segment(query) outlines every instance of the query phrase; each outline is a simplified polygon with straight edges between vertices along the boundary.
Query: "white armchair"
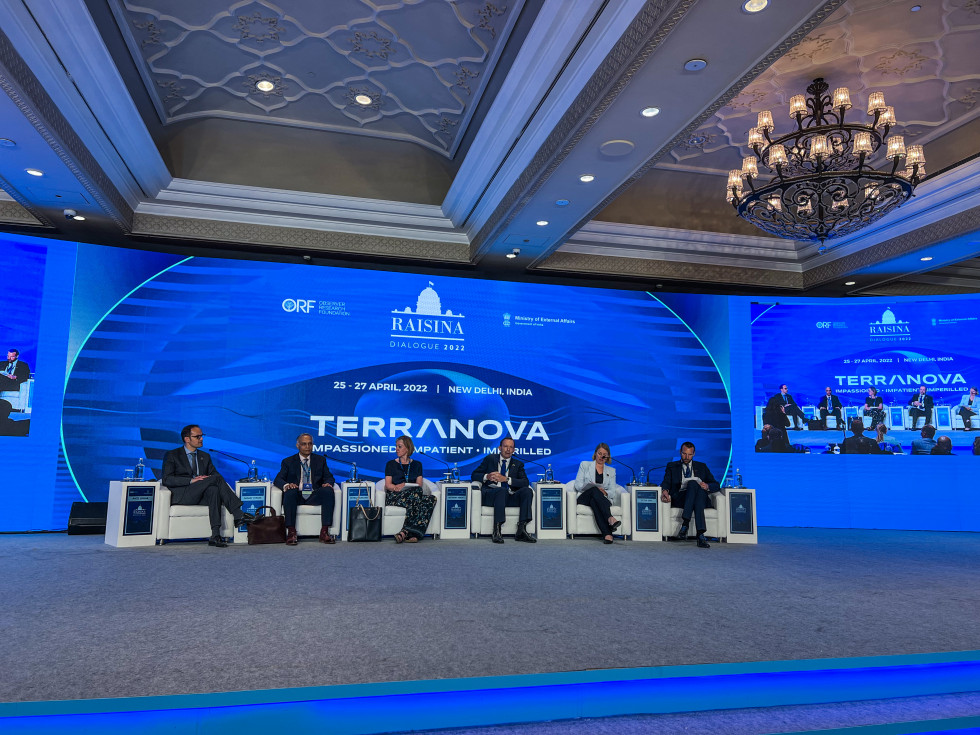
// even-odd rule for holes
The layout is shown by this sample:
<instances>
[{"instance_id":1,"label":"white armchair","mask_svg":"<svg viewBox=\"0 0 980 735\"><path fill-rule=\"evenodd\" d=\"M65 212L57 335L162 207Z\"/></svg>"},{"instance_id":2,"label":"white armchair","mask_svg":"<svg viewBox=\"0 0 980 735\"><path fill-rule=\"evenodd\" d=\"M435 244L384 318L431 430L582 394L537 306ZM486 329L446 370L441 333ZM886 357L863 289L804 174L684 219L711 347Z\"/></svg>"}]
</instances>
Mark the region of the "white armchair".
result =
<instances>
[{"instance_id":1,"label":"white armchair","mask_svg":"<svg viewBox=\"0 0 980 735\"><path fill-rule=\"evenodd\" d=\"M0 390L0 398L6 400L11 403L12 410L25 413L31 413L31 398L34 382L34 378L30 379L20 384L18 390ZM11 382L4 378L3 382Z\"/></svg>"},{"instance_id":2,"label":"white armchair","mask_svg":"<svg viewBox=\"0 0 980 735\"><path fill-rule=\"evenodd\" d=\"M595 522L591 507L577 503L580 492L576 491L573 481L564 484L566 520L566 529L572 539L576 534L583 535L598 535L600 532ZM630 495L626 489L617 484L620 495L616 504L611 507L612 516L623 523L613 534L626 537L632 535L632 525Z\"/></svg>"},{"instance_id":3,"label":"white armchair","mask_svg":"<svg viewBox=\"0 0 980 735\"><path fill-rule=\"evenodd\" d=\"M477 537L481 535L491 535L493 531L493 521L494 511L493 507L483 507L482 500L481 483L473 481L470 492L470 531ZM502 535L515 535L517 531L517 525L520 511L520 507L506 507L505 512L505 521L502 527ZM527 527L529 533L536 534L538 520L535 513L532 513L532 518Z\"/></svg>"},{"instance_id":4,"label":"white armchair","mask_svg":"<svg viewBox=\"0 0 980 735\"><path fill-rule=\"evenodd\" d=\"M300 504L297 508L296 528L298 537L307 536L318 536L321 528L321 506ZM339 484L334 484L334 511L330 527L331 534L338 537L346 533L346 529L340 529L341 517L341 490ZM272 502L270 503L279 515L283 515L283 491L272 485Z\"/></svg>"},{"instance_id":5,"label":"white armchair","mask_svg":"<svg viewBox=\"0 0 980 735\"><path fill-rule=\"evenodd\" d=\"M383 508L382 536L394 536L401 530L404 524L407 510L398 506L385 506L385 482L383 478L375 483L373 504ZM423 494L436 496L436 503L431 517L425 532L426 535L430 535L434 538L438 538L440 531L441 493L437 485L427 479L423 478Z\"/></svg>"},{"instance_id":6,"label":"white armchair","mask_svg":"<svg viewBox=\"0 0 980 735\"><path fill-rule=\"evenodd\" d=\"M713 507L705 509L706 536L713 537L723 540L727 539L729 525L727 496L722 492L713 492L708 495ZM669 502L665 503L661 498L661 518L664 519L663 532L664 537L672 537L677 535L682 524L683 514L683 508L671 508ZM688 536L693 537L696 531L692 517Z\"/></svg>"},{"instance_id":7,"label":"white armchair","mask_svg":"<svg viewBox=\"0 0 980 735\"><path fill-rule=\"evenodd\" d=\"M172 492L161 484L156 492L155 505L158 521L156 543L161 544L166 541L180 539L205 539L211 537L211 530L207 505L171 505ZM233 517L227 509L222 508L222 523L220 532L222 537L229 538L234 534Z\"/></svg>"}]
</instances>

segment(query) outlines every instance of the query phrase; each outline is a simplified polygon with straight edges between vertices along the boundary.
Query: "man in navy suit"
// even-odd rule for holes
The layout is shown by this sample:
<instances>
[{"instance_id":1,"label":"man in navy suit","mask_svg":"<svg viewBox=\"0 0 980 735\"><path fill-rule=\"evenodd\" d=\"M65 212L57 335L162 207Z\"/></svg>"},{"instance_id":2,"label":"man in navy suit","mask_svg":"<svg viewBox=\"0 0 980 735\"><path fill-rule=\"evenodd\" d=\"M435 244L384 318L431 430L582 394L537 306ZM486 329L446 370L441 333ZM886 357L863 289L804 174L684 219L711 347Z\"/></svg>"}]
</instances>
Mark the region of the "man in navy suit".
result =
<instances>
[{"instance_id":1,"label":"man in navy suit","mask_svg":"<svg viewBox=\"0 0 980 735\"><path fill-rule=\"evenodd\" d=\"M923 384L909 401L910 408L909 415L912 421L912 429L915 429L919 417L925 416L924 424L927 425L931 424L933 405L933 397L927 394L927 387Z\"/></svg>"},{"instance_id":2,"label":"man in navy suit","mask_svg":"<svg viewBox=\"0 0 980 735\"><path fill-rule=\"evenodd\" d=\"M788 390L787 384L781 384L779 392L770 398L764 410L763 423L781 427L793 427L798 430L802 428L801 422L805 420L805 416Z\"/></svg>"},{"instance_id":3,"label":"man in navy suit","mask_svg":"<svg viewBox=\"0 0 980 735\"><path fill-rule=\"evenodd\" d=\"M7 362L0 371L0 391L16 391L20 389L20 385L30 379L30 367L27 363L19 359L20 354L18 350L12 348L7 351Z\"/></svg>"},{"instance_id":4,"label":"man in navy suit","mask_svg":"<svg viewBox=\"0 0 980 735\"><path fill-rule=\"evenodd\" d=\"M533 493L522 462L512 456L515 450L515 443L512 438L506 437L501 440L498 453L487 455L471 476L472 481L482 483L482 506L494 508L494 520L492 538L493 543L503 544L502 527L506 517L505 507L520 507L518 526L514 540L529 543L536 543L536 538L529 534L526 528L527 524L532 518Z\"/></svg>"},{"instance_id":5,"label":"man in navy suit","mask_svg":"<svg viewBox=\"0 0 980 735\"><path fill-rule=\"evenodd\" d=\"M167 452L164 459L162 483L172 494L171 505L207 505L212 534L208 542L209 546L222 548L228 545L220 536L222 504L233 514L235 526L253 521L254 516L241 510L242 502L215 468L209 455L202 450L204 435L199 425L187 425L181 431L183 446Z\"/></svg>"},{"instance_id":6,"label":"man in navy suit","mask_svg":"<svg viewBox=\"0 0 980 735\"><path fill-rule=\"evenodd\" d=\"M297 545L298 541L296 528L297 508L300 503L321 506L321 528L318 540L325 544L335 544L335 538L329 531L335 509L334 483L335 479L328 467L324 457L312 453L313 436L304 432L297 437L296 446L299 453L284 459L273 484L284 491L283 500L283 507L287 532L287 545Z\"/></svg>"},{"instance_id":7,"label":"man in navy suit","mask_svg":"<svg viewBox=\"0 0 980 735\"><path fill-rule=\"evenodd\" d=\"M678 534L679 539L686 540L690 521L693 515L696 524L697 544L698 548L711 548L705 538L706 524L704 511L706 507L710 507L709 493L720 491L720 486L704 463L693 461L696 446L690 441L681 444L680 460L668 463L661 485L663 502L670 502L672 507L683 507L682 525Z\"/></svg>"},{"instance_id":8,"label":"man in navy suit","mask_svg":"<svg viewBox=\"0 0 980 735\"><path fill-rule=\"evenodd\" d=\"M843 407L841 402L838 397L834 394L831 387L827 386L825 389L825 396L821 398L818 407L823 431L828 429L826 420L828 415L833 415L836 419L838 429L843 430L843 422L842 413Z\"/></svg>"}]
</instances>

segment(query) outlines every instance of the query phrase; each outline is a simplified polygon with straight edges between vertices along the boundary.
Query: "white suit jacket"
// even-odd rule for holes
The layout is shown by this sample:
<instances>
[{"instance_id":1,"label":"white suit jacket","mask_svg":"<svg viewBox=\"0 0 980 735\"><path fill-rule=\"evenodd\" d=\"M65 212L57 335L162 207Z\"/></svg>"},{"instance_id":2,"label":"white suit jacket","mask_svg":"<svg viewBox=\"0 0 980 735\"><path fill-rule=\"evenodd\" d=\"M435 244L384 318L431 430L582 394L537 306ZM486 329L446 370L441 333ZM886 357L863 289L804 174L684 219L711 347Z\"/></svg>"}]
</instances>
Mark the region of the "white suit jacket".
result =
<instances>
[{"instance_id":1,"label":"white suit jacket","mask_svg":"<svg viewBox=\"0 0 980 735\"><path fill-rule=\"evenodd\" d=\"M616 469L607 464L604 466L602 486L605 490L612 505L619 505L619 496L621 491L620 487L616 484ZM574 489L580 492L590 483L595 483L596 477L596 465L595 461L582 461L580 465L577 476L574 482Z\"/></svg>"}]
</instances>

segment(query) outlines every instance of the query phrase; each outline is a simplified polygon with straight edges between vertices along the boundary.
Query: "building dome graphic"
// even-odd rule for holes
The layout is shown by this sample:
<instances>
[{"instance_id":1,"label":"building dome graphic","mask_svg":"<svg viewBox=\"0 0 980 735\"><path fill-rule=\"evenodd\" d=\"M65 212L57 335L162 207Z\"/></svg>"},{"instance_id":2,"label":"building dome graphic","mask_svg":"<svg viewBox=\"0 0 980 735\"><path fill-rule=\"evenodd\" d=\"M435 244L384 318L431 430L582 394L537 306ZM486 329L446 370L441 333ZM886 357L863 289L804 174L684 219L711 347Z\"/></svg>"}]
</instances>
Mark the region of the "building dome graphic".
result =
<instances>
[{"instance_id":1,"label":"building dome graphic","mask_svg":"<svg viewBox=\"0 0 980 735\"><path fill-rule=\"evenodd\" d=\"M881 320L881 324L896 324L896 318L894 314L890 308L886 308L882 315Z\"/></svg>"},{"instance_id":2,"label":"building dome graphic","mask_svg":"<svg viewBox=\"0 0 980 735\"><path fill-rule=\"evenodd\" d=\"M441 304L441 300L436 291L432 288L433 283L429 281L429 285L419 294L416 305L416 314L425 315L442 315Z\"/></svg>"}]
</instances>

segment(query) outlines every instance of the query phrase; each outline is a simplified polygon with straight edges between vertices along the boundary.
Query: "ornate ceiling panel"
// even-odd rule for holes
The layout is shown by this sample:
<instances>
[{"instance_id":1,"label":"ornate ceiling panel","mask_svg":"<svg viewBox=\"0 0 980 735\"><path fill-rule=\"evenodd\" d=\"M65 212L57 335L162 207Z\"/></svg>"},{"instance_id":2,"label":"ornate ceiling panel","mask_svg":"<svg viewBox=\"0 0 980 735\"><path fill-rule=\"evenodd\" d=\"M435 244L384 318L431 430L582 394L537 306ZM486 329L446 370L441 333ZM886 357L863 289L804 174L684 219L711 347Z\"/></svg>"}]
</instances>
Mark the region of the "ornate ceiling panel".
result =
<instances>
[{"instance_id":1,"label":"ornate ceiling panel","mask_svg":"<svg viewBox=\"0 0 980 735\"><path fill-rule=\"evenodd\" d=\"M450 157L456 150L525 0L387 0L294 0L282 7L268 0L246 0L229 5L227 0L112 0L114 13L164 124L203 116L253 120L412 141ZM356 101L360 94L371 99L365 105Z\"/></svg>"},{"instance_id":2,"label":"ornate ceiling panel","mask_svg":"<svg viewBox=\"0 0 980 735\"><path fill-rule=\"evenodd\" d=\"M921 3L921 10L911 13L912 3L892 0L850 0L772 66L672 152L660 166L721 175L741 166L749 128L755 125L757 112L772 109L778 131L788 131L793 123L788 116L789 97L802 92L814 77L822 76L832 88L848 86L854 106L848 118L863 120L869 92L882 89L888 104L894 106L905 142L927 143L980 115L980 2L976 0L936 0Z\"/></svg>"}]
</instances>

